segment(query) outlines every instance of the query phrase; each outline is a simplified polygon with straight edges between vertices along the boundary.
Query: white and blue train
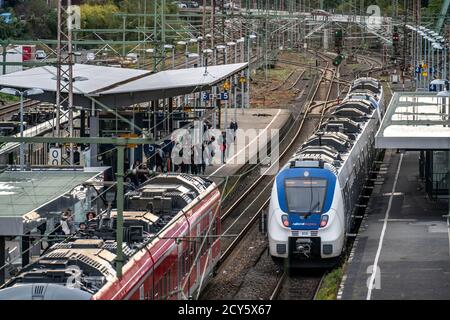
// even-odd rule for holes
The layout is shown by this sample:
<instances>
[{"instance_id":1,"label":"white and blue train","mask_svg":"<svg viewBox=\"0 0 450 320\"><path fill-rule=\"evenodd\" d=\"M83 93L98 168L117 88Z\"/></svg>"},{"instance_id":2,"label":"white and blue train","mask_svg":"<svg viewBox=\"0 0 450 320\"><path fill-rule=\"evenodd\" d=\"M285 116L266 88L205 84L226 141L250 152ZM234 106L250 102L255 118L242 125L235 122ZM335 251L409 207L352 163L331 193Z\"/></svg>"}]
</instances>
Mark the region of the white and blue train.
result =
<instances>
[{"instance_id":1,"label":"white and blue train","mask_svg":"<svg viewBox=\"0 0 450 320\"><path fill-rule=\"evenodd\" d=\"M383 98L383 90L380 82L372 78L359 78L353 82L347 96L315 133L300 148L276 176L272 191L267 219L268 236L271 256L277 262L288 261L291 267L318 267L334 265L339 259L345 249L347 236L352 225L356 206L375 156L375 135L381 121Z\"/></svg>"}]
</instances>

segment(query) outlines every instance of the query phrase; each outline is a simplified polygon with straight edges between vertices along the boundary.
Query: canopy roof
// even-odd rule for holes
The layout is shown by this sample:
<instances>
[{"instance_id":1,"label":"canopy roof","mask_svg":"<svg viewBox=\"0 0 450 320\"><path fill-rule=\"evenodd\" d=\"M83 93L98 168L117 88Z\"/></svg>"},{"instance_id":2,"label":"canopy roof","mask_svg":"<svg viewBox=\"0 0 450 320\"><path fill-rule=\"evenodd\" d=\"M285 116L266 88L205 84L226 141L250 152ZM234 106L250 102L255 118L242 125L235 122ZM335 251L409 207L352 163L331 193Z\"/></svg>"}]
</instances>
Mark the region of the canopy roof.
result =
<instances>
[{"instance_id":1,"label":"canopy roof","mask_svg":"<svg viewBox=\"0 0 450 320\"><path fill-rule=\"evenodd\" d=\"M129 106L133 104L171 97L202 91L208 89L241 71L247 67L247 63L233 64L164 71L154 73L144 70L77 64L73 66L74 105L90 109L93 103L89 96L111 108ZM39 96L33 96L33 99L55 103L56 81L56 66L44 66L0 76L0 87L10 87L20 89L39 88L46 92Z\"/></svg>"},{"instance_id":2,"label":"canopy roof","mask_svg":"<svg viewBox=\"0 0 450 320\"><path fill-rule=\"evenodd\" d=\"M76 187L98 176L103 172L105 168L85 168L85 171L77 170L66 170L18 171L5 171L0 174L0 235L14 235L23 234L31 230L43 222L43 220L49 212L63 206L67 208L77 201L78 194L71 194Z\"/></svg>"},{"instance_id":3,"label":"canopy roof","mask_svg":"<svg viewBox=\"0 0 450 320\"><path fill-rule=\"evenodd\" d=\"M450 98L438 97L436 92L395 92L388 107L380 128L376 136L376 147L384 149L414 149L418 150L431 149L450 149Z\"/></svg>"}]
</instances>

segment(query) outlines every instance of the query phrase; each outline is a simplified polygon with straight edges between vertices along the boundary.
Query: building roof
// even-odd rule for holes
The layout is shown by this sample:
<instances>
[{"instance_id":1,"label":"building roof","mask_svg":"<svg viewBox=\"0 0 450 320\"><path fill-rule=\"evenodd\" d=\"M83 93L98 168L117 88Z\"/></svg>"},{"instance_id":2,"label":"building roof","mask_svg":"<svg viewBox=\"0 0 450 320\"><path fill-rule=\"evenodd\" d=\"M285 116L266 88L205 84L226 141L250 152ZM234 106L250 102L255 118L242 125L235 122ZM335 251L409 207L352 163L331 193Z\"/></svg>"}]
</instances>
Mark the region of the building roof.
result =
<instances>
[{"instance_id":1,"label":"building roof","mask_svg":"<svg viewBox=\"0 0 450 320\"><path fill-rule=\"evenodd\" d=\"M71 192L76 187L97 176L102 173L104 168L86 168L85 171L77 170L58 170L22 171L5 171L0 174L0 235L20 235L31 230L43 222L45 217L49 210L55 209L59 206L69 207L72 199L77 197L65 197L62 201L61 198ZM53 202L56 200L60 200L56 206Z\"/></svg>"},{"instance_id":2,"label":"building roof","mask_svg":"<svg viewBox=\"0 0 450 320\"><path fill-rule=\"evenodd\" d=\"M379 130L377 133L375 143L377 148L386 149L414 149L418 150L429 149L450 149L450 111L449 109L450 99L437 96L436 92L395 92L387 109Z\"/></svg>"},{"instance_id":3,"label":"building roof","mask_svg":"<svg viewBox=\"0 0 450 320\"><path fill-rule=\"evenodd\" d=\"M141 70L100 66L91 65L75 64L73 68L74 84L74 105L91 109L92 102L89 96L93 97L98 101L106 104L110 107L122 107L143 102L197 92L207 89L239 72L247 67L247 63L209 66L205 71L205 67L161 71L157 73L153 73L146 70ZM42 95L33 97L33 99L55 103L56 81L56 68L52 66L44 66L0 76L0 87L11 87L20 89L31 88L40 88L46 92Z\"/></svg>"}]
</instances>

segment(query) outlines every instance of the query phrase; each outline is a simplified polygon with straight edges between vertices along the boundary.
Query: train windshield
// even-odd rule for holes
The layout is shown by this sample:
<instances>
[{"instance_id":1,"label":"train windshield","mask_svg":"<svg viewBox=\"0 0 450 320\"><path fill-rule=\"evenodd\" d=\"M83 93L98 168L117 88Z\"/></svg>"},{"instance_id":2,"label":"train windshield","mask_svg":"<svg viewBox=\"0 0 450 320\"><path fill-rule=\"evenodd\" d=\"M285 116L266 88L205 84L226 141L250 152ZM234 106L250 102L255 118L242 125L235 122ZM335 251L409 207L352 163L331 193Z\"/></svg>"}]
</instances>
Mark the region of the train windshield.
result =
<instances>
[{"instance_id":1,"label":"train windshield","mask_svg":"<svg viewBox=\"0 0 450 320\"><path fill-rule=\"evenodd\" d=\"M326 193L327 183L326 179L308 178L297 179L286 179L285 181L286 199L289 212L294 213L303 213L307 214L316 213L321 213L322 211Z\"/></svg>"}]
</instances>

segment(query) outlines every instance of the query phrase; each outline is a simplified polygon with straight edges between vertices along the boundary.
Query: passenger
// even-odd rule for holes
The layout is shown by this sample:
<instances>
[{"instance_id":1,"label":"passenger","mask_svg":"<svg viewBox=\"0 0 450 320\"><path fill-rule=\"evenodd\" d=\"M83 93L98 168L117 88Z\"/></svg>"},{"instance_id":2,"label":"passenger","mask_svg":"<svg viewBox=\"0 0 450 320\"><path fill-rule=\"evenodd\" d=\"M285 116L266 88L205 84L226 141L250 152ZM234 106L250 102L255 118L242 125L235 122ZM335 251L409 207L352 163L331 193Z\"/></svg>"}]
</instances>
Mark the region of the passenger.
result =
<instances>
[{"instance_id":1,"label":"passenger","mask_svg":"<svg viewBox=\"0 0 450 320\"><path fill-rule=\"evenodd\" d=\"M222 162L224 165L226 158L226 151L227 147L226 140L226 134L224 131L222 134L222 142L220 146L220 148L222 155Z\"/></svg>"},{"instance_id":2,"label":"passenger","mask_svg":"<svg viewBox=\"0 0 450 320\"><path fill-rule=\"evenodd\" d=\"M214 146L215 138L213 135L210 140L207 144L208 146L208 155L210 156L209 161L209 166L212 166L213 164L213 159L215 155Z\"/></svg>"},{"instance_id":3,"label":"passenger","mask_svg":"<svg viewBox=\"0 0 450 320\"><path fill-rule=\"evenodd\" d=\"M86 220L87 222L91 220L95 219L96 215L97 214L93 211L88 211L86 215Z\"/></svg>"},{"instance_id":4,"label":"passenger","mask_svg":"<svg viewBox=\"0 0 450 320\"><path fill-rule=\"evenodd\" d=\"M84 232L86 229L86 224L85 222L81 222L79 225L79 231Z\"/></svg>"},{"instance_id":5,"label":"passenger","mask_svg":"<svg viewBox=\"0 0 450 320\"><path fill-rule=\"evenodd\" d=\"M142 164L141 168L138 173L138 177L140 184L144 183L146 181L150 178L150 173L148 168L146 164Z\"/></svg>"},{"instance_id":6,"label":"passenger","mask_svg":"<svg viewBox=\"0 0 450 320\"><path fill-rule=\"evenodd\" d=\"M67 236L68 235L72 234L75 232L75 228L73 222L73 217L71 213L70 209L69 209L65 211L61 217L60 223L63 234Z\"/></svg>"},{"instance_id":7,"label":"passenger","mask_svg":"<svg viewBox=\"0 0 450 320\"><path fill-rule=\"evenodd\" d=\"M195 163L195 153L194 146L192 146L191 149L191 154L190 171L191 171L190 173L194 175L197 175L198 173L197 168L198 170L197 163Z\"/></svg>"},{"instance_id":8,"label":"passenger","mask_svg":"<svg viewBox=\"0 0 450 320\"><path fill-rule=\"evenodd\" d=\"M136 160L133 165L131 169L131 171L129 177L134 185L137 186L139 185L138 173L139 167L140 169L141 164L139 160Z\"/></svg>"},{"instance_id":9,"label":"passenger","mask_svg":"<svg viewBox=\"0 0 450 320\"><path fill-rule=\"evenodd\" d=\"M161 173L164 172L163 161L163 154L161 148L158 148L155 153L155 171L158 171L158 167L159 168Z\"/></svg>"},{"instance_id":10,"label":"passenger","mask_svg":"<svg viewBox=\"0 0 450 320\"><path fill-rule=\"evenodd\" d=\"M206 148L206 144L204 141L201 146L201 164L199 164L199 173L202 175L206 174L205 173L206 165L205 152Z\"/></svg>"},{"instance_id":11,"label":"passenger","mask_svg":"<svg viewBox=\"0 0 450 320\"><path fill-rule=\"evenodd\" d=\"M238 127L238 125L236 119L234 119L230 124L230 129L233 130L233 141L237 140L236 139L236 134Z\"/></svg>"}]
</instances>

